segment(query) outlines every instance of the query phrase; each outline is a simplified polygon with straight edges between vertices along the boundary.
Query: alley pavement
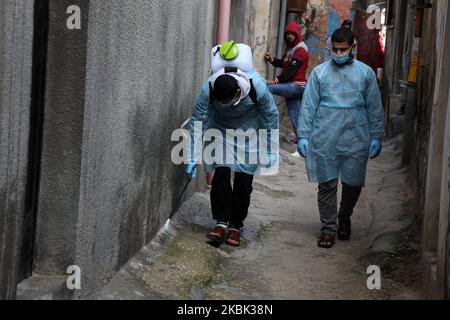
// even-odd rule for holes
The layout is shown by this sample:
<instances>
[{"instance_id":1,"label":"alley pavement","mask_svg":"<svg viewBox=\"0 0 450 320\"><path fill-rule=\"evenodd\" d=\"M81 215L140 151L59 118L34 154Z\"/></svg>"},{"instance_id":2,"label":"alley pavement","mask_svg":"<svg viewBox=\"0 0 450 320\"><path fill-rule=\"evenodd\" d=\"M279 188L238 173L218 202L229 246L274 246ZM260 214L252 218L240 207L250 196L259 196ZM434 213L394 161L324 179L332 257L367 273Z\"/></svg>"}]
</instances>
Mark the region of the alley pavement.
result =
<instances>
[{"instance_id":1,"label":"alley pavement","mask_svg":"<svg viewBox=\"0 0 450 320\"><path fill-rule=\"evenodd\" d=\"M369 164L367 185L354 212L352 237L350 241L338 241L330 250L317 247L320 224L317 203L317 185L308 182L304 161L282 150L283 159L278 176L259 176L255 178L251 205L242 236L241 246L236 248L225 245L213 246L205 236L214 223L211 217L209 201L209 191L196 193L182 205L172 221L117 274L99 295L98 299L261 299L284 300L311 299L419 299L420 295L417 285L416 243L408 237L409 222L406 215L408 196L406 174L398 159L398 140L385 145L383 156ZM369 290L367 284L368 277L367 268L374 264L381 268L381 289Z\"/></svg>"}]
</instances>

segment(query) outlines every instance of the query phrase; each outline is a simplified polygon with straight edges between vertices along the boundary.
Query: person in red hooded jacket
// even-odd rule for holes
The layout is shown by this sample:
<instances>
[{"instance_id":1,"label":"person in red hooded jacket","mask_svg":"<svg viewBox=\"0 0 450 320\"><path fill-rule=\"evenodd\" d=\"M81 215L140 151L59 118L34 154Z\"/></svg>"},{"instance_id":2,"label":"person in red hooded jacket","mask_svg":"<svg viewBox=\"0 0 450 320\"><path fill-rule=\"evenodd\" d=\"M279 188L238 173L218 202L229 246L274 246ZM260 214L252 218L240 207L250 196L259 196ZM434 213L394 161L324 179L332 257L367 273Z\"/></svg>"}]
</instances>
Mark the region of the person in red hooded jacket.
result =
<instances>
[{"instance_id":1,"label":"person in red hooded jacket","mask_svg":"<svg viewBox=\"0 0 450 320\"><path fill-rule=\"evenodd\" d=\"M274 66L278 68L283 68L282 73L271 80L267 80L267 84L270 92L275 95L283 96L285 98L288 110L288 113L295 135L297 134L297 127L303 94L306 86L306 73L308 66L309 57L308 48L303 40L299 26L295 21L287 25L284 36L287 46L287 51L283 59L279 59L273 56L269 53L265 53L265 59ZM292 142L296 142L297 138Z\"/></svg>"}]
</instances>

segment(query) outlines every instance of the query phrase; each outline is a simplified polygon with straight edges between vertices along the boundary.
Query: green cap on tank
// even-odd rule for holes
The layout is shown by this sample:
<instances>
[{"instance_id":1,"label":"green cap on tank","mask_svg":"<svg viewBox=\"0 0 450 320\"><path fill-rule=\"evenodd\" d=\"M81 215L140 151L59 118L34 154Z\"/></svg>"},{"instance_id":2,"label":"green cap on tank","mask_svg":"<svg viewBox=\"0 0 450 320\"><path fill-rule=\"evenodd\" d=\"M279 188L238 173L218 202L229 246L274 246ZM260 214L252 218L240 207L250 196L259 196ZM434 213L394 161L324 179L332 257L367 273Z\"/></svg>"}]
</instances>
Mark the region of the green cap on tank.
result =
<instances>
[{"instance_id":1,"label":"green cap on tank","mask_svg":"<svg viewBox=\"0 0 450 320\"><path fill-rule=\"evenodd\" d=\"M239 49L236 44L235 41L228 41L224 43L223 43L220 48L220 55L223 59L228 60L232 60L236 58L239 54Z\"/></svg>"}]
</instances>

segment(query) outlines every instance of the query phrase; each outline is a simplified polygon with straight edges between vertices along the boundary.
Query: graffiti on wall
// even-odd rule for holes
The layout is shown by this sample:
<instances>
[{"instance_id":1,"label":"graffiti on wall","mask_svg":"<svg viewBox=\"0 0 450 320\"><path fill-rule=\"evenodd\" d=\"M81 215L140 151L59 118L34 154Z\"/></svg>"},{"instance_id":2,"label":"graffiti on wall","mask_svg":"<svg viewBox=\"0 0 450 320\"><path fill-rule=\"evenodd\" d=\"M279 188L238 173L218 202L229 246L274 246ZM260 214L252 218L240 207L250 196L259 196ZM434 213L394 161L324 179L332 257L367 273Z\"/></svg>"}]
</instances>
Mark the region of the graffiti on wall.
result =
<instances>
[{"instance_id":1,"label":"graffiti on wall","mask_svg":"<svg viewBox=\"0 0 450 320\"><path fill-rule=\"evenodd\" d=\"M351 19L353 15L353 0L329 0L329 10L335 14L337 15L341 22L347 19ZM339 23L336 27L340 27Z\"/></svg>"},{"instance_id":2,"label":"graffiti on wall","mask_svg":"<svg viewBox=\"0 0 450 320\"><path fill-rule=\"evenodd\" d=\"M302 34L309 49L310 53L310 61L308 70L308 74L316 66L324 62L328 55L325 47L327 38L331 36L334 31L339 28L343 20L349 19L353 19L354 14L353 7L353 0L309 0L308 3L307 10L299 19L299 23L302 29Z\"/></svg>"}]
</instances>

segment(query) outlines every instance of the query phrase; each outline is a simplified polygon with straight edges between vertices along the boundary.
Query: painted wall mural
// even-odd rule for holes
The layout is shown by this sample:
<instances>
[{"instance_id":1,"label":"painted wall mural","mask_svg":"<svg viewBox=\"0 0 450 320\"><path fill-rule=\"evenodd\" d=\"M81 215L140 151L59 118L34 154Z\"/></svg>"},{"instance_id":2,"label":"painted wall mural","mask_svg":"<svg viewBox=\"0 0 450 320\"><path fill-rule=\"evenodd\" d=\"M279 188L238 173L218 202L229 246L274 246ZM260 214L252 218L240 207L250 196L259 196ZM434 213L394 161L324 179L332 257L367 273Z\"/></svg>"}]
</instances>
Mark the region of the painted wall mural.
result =
<instances>
[{"instance_id":1,"label":"painted wall mural","mask_svg":"<svg viewBox=\"0 0 450 320\"><path fill-rule=\"evenodd\" d=\"M326 47L327 38L331 36L335 30L339 28L344 20L349 19L353 21L353 29L358 45L358 60L362 61L370 66L375 70L383 65L384 55L379 39L379 30L369 30L366 23L370 15L366 11L367 1L359 0L308 0L307 11L297 20L301 27L303 36L310 52L310 61L308 69L308 75L314 67L324 62L329 57Z\"/></svg>"},{"instance_id":2,"label":"painted wall mural","mask_svg":"<svg viewBox=\"0 0 450 320\"><path fill-rule=\"evenodd\" d=\"M354 15L353 6L353 0L309 0L308 3L307 10L299 19L299 23L302 29L303 36L311 54L308 73L316 66L324 62L327 56L325 47L327 38L332 35L335 30L339 28L342 22L347 19L353 19Z\"/></svg>"}]
</instances>

